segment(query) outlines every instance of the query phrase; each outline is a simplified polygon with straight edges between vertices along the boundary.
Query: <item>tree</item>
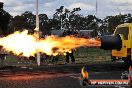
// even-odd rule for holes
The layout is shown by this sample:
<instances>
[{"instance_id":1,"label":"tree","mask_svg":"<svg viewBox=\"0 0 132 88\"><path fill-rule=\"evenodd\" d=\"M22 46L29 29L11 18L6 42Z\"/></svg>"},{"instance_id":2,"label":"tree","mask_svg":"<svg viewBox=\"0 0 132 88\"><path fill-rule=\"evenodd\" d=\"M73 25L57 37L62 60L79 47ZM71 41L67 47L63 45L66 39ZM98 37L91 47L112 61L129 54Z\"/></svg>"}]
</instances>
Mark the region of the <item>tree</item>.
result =
<instances>
[{"instance_id":1,"label":"tree","mask_svg":"<svg viewBox=\"0 0 132 88\"><path fill-rule=\"evenodd\" d=\"M52 26L50 21L49 20L47 15L45 14L41 14L39 15L40 25L40 29L43 35L46 35L51 33L51 30Z\"/></svg>"},{"instance_id":2,"label":"tree","mask_svg":"<svg viewBox=\"0 0 132 88\"><path fill-rule=\"evenodd\" d=\"M119 15L113 16L107 16L107 17L103 19L102 26L99 28L101 29L103 34L110 33L110 34L114 32L114 30L119 24L128 23L126 22L131 22L132 21L131 18L130 13L129 15L123 14L125 15L120 14Z\"/></svg>"},{"instance_id":3,"label":"tree","mask_svg":"<svg viewBox=\"0 0 132 88\"><path fill-rule=\"evenodd\" d=\"M21 31L26 28L25 26L26 24L24 16L20 16L18 15L14 17L12 21L13 22L14 30L16 31L20 30L18 31Z\"/></svg>"},{"instance_id":4,"label":"tree","mask_svg":"<svg viewBox=\"0 0 132 88\"><path fill-rule=\"evenodd\" d=\"M24 29L29 30L29 33L34 33L34 30L36 26L36 17L33 13L32 15L32 12L28 11L26 11L23 13L19 16L19 15L14 17L12 21L13 25L15 29L16 30L23 31ZM39 14L39 23L40 31L44 34L50 34L50 31L52 27L51 25L51 21L50 23L48 17L46 14Z\"/></svg>"},{"instance_id":5,"label":"tree","mask_svg":"<svg viewBox=\"0 0 132 88\"><path fill-rule=\"evenodd\" d=\"M26 11L20 16L23 16L25 21L25 28L28 29L34 29L35 27L36 21L34 13L33 15L32 12L28 11Z\"/></svg>"},{"instance_id":6,"label":"tree","mask_svg":"<svg viewBox=\"0 0 132 88\"><path fill-rule=\"evenodd\" d=\"M0 2L0 10L2 8L3 10L3 2Z\"/></svg>"},{"instance_id":7,"label":"tree","mask_svg":"<svg viewBox=\"0 0 132 88\"><path fill-rule=\"evenodd\" d=\"M11 15L3 9L3 4L4 3L0 2L0 29L2 34L7 35L7 30L9 26L9 24L11 20Z\"/></svg>"},{"instance_id":8,"label":"tree","mask_svg":"<svg viewBox=\"0 0 132 88\"><path fill-rule=\"evenodd\" d=\"M12 20L12 25L14 29L14 31L23 31L24 29L29 30L30 33L33 33L34 31L36 20L35 19L35 15L31 13L33 12L28 11L26 11L20 15L15 16Z\"/></svg>"}]
</instances>

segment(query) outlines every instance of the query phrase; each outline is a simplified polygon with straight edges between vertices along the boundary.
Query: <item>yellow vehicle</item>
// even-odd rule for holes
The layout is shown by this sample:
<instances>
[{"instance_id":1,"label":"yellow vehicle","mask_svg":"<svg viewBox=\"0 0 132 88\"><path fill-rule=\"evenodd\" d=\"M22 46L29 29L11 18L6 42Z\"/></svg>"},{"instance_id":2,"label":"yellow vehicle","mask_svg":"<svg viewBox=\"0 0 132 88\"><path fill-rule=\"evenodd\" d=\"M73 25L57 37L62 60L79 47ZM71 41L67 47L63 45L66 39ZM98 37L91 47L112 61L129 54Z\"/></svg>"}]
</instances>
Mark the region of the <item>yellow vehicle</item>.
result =
<instances>
[{"instance_id":1,"label":"yellow vehicle","mask_svg":"<svg viewBox=\"0 0 132 88\"><path fill-rule=\"evenodd\" d=\"M116 36L118 36L119 35L121 39L122 43L122 45L120 49L112 49L112 60L116 60L121 59L125 61L123 62L131 62L132 60L132 23L123 23L125 24L118 25L115 30L113 35Z\"/></svg>"}]
</instances>

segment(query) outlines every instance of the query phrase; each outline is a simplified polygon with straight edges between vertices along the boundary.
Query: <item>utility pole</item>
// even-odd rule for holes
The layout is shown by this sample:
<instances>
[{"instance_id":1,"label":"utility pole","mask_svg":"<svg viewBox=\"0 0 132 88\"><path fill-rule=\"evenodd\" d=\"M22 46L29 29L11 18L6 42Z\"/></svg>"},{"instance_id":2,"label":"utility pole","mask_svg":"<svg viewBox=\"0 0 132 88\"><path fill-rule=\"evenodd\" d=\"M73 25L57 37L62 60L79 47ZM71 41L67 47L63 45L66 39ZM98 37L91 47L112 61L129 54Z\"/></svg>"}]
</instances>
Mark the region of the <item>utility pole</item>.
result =
<instances>
[{"instance_id":1,"label":"utility pole","mask_svg":"<svg viewBox=\"0 0 132 88\"><path fill-rule=\"evenodd\" d=\"M36 41L38 42L39 40L39 21L38 8L38 0L36 0L36 28L34 29L36 33L37 37ZM40 53L38 51L37 56L37 65L40 66Z\"/></svg>"},{"instance_id":2,"label":"utility pole","mask_svg":"<svg viewBox=\"0 0 132 88\"><path fill-rule=\"evenodd\" d=\"M63 30L62 27L63 23L62 14L63 16L62 12L60 15L61 21L61 30Z\"/></svg>"},{"instance_id":3,"label":"utility pole","mask_svg":"<svg viewBox=\"0 0 132 88\"><path fill-rule=\"evenodd\" d=\"M96 0L96 15L95 13L96 19L98 15L98 1ZM96 31L97 29L97 35L100 35L100 30L99 32L98 25ZM97 19L96 20L95 22L97 23ZM95 33L95 35L96 35L96 34Z\"/></svg>"},{"instance_id":4,"label":"utility pole","mask_svg":"<svg viewBox=\"0 0 132 88\"><path fill-rule=\"evenodd\" d=\"M96 17L98 13L98 1L96 0Z\"/></svg>"}]
</instances>

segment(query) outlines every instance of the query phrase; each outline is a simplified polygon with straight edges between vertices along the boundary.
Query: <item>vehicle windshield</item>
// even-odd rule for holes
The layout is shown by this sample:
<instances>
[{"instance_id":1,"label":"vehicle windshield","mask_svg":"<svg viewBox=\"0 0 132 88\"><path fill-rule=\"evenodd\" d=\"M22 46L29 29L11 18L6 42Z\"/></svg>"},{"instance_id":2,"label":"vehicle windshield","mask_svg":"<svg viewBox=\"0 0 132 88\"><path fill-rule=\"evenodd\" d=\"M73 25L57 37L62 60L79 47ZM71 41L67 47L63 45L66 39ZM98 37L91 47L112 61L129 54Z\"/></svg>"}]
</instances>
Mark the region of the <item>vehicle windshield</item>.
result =
<instances>
[{"instance_id":1,"label":"vehicle windshield","mask_svg":"<svg viewBox=\"0 0 132 88\"><path fill-rule=\"evenodd\" d=\"M122 34L124 39L124 40L128 40L129 27L121 27L117 28L114 35Z\"/></svg>"}]
</instances>

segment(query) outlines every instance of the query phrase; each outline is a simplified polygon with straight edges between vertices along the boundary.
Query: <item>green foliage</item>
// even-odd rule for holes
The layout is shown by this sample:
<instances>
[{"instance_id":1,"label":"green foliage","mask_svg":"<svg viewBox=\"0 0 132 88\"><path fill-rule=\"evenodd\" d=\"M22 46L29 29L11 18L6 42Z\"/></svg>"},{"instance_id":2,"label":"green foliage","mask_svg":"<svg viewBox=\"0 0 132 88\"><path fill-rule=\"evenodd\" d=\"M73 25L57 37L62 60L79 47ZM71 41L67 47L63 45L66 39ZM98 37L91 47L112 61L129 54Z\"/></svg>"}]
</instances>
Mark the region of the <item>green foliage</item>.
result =
<instances>
[{"instance_id":1,"label":"green foliage","mask_svg":"<svg viewBox=\"0 0 132 88\"><path fill-rule=\"evenodd\" d=\"M13 25L15 29L15 30L19 31L17 30L22 31L24 29L26 29L30 31L32 33L33 32L35 27L36 27L36 15L32 14L32 12L28 11L27 11L23 13L19 16L19 15L14 17L12 21ZM51 23L48 18L46 14L40 14L39 16L39 20L40 24L39 22L40 27L40 31L41 29L42 33L44 33L47 34L45 33L49 34L50 32L51 31L47 29L51 29L51 27L50 23Z\"/></svg>"},{"instance_id":2,"label":"green foliage","mask_svg":"<svg viewBox=\"0 0 132 88\"><path fill-rule=\"evenodd\" d=\"M7 31L9 24L11 20L11 15L3 9L3 3L0 3L0 31L1 33L0 34L6 35L7 33Z\"/></svg>"},{"instance_id":3,"label":"green foliage","mask_svg":"<svg viewBox=\"0 0 132 88\"><path fill-rule=\"evenodd\" d=\"M99 29L99 31L100 29L103 34L109 33L113 33L115 28L117 27L117 25L125 23L131 23L132 22L132 18L131 14L123 14L125 15L120 14L119 15L113 16L108 16L102 20L102 24Z\"/></svg>"},{"instance_id":4,"label":"green foliage","mask_svg":"<svg viewBox=\"0 0 132 88\"><path fill-rule=\"evenodd\" d=\"M78 14L76 14L77 12L81 10L81 8L73 8L73 9L71 12L70 10L65 8L65 10L64 11L64 6L62 6L58 9L56 9L56 13L53 15L53 19L49 19L47 15L45 14L39 14L40 30L41 30L43 34L50 34L51 30L53 29L57 30L61 28L61 17L63 21L64 20L65 20L67 12L68 13L70 14L69 19L66 23L65 21L62 26L64 27L64 25L68 23L68 27L72 30L93 30L92 37L96 37L97 36L99 32L103 35L106 34L112 34L117 25L124 23L128 23L132 22L132 18L131 14L121 14L113 16L108 16L103 19L100 19L93 15L89 15L85 16ZM36 22L36 15L35 15L31 12L30 11L26 11L20 15L18 15L14 17L12 17L9 13L4 10L3 9L3 3L0 3L0 33L5 35L13 32L18 30L21 31L24 29L27 29L31 31L31 32L35 31L33 30L36 26L35 27Z\"/></svg>"},{"instance_id":5,"label":"green foliage","mask_svg":"<svg viewBox=\"0 0 132 88\"><path fill-rule=\"evenodd\" d=\"M0 2L0 9L3 9L3 2Z\"/></svg>"}]
</instances>

